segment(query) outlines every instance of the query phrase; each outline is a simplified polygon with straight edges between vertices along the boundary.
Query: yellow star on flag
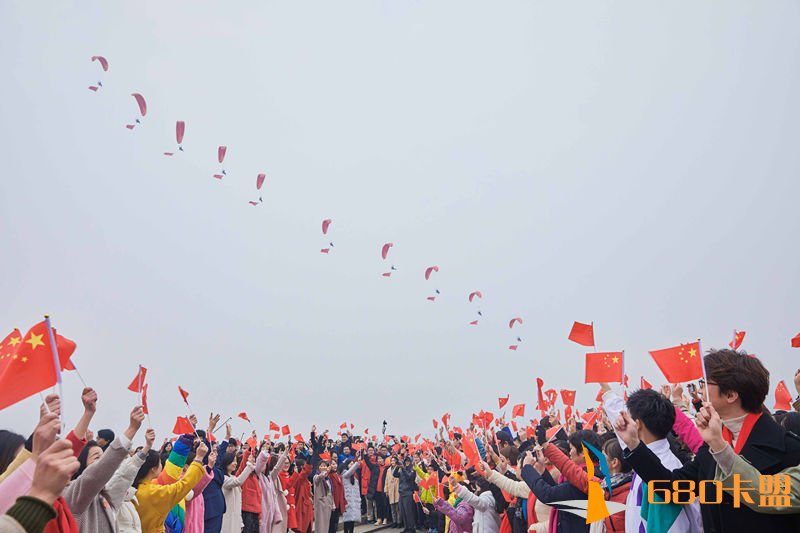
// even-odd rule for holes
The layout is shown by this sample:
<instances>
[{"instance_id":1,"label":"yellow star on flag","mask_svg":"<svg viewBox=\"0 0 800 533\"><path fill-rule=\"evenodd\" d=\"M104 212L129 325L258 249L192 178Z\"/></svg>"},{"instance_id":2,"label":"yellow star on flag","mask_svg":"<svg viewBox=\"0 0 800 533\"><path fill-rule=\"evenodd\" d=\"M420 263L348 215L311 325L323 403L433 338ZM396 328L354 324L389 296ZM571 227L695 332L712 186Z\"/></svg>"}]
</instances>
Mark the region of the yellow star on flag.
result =
<instances>
[{"instance_id":1,"label":"yellow star on flag","mask_svg":"<svg viewBox=\"0 0 800 533\"><path fill-rule=\"evenodd\" d=\"M31 337L27 340L25 342L30 344L31 345L31 349L35 349L40 345L44 346L44 342L42 341L43 335L43 334L38 335L31 333Z\"/></svg>"},{"instance_id":2,"label":"yellow star on flag","mask_svg":"<svg viewBox=\"0 0 800 533\"><path fill-rule=\"evenodd\" d=\"M690 357L695 357L697 352L695 352L697 351L693 348L689 350Z\"/></svg>"},{"instance_id":3,"label":"yellow star on flag","mask_svg":"<svg viewBox=\"0 0 800 533\"><path fill-rule=\"evenodd\" d=\"M14 346L18 345L21 341L21 338L19 337L11 337L9 340L9 344L10 346Z\"/></svg>"},{"instance_id":4,"label":"yellow star on flag","mask_svg":"<svg viewBox=\"0 0 800 533\"><path fill-rule=\"evenodd\" d=\"M615 355L612 359L612 360L616 365L619 361L619 358L616 356Z\"/></svg>"}]
</instances>

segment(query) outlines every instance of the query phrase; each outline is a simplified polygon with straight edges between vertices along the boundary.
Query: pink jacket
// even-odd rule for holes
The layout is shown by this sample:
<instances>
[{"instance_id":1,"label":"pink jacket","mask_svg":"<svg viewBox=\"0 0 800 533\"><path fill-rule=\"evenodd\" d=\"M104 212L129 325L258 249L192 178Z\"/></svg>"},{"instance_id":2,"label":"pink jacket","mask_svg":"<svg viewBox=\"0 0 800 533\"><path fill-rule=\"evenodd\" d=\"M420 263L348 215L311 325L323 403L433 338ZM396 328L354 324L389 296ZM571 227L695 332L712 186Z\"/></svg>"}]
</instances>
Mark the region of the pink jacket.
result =
<instances>
[{"instance_id":1,"label":"pink jacket","mask_svg":"<svg viewBox=\"0 0 800 533\"><path fill-rule=\"evenodd\" d=\"M677 406L675 406L676 417L673 429L676 433L692 452L696 453L697 451L704 442L697 428L690 418L684 414L682 410Z\"/></svg>"},{"instance_id":2,"label":"pink jacket","mask_svg":"<svg viewBox=\"0 0 800 533\"><path fill-rule=\"evenodd\" d=\"M186 502L185 519L185 526L184 533L203 533L204 529L204 512L205 508L203 495L203 491L213 478L213 473L209 473L204 467L204 474L192 490L193 497L190 500L187 496Z\"/></svg>"}]
</instances>

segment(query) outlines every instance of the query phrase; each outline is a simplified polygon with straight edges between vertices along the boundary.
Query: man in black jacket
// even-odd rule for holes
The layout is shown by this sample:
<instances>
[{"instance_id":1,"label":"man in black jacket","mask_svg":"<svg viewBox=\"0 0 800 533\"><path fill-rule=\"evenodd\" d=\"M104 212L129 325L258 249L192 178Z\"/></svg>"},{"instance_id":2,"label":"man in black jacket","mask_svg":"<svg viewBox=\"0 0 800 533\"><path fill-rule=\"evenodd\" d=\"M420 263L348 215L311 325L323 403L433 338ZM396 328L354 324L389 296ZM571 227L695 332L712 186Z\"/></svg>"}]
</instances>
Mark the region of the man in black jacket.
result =
<instances>
[{"instance_id":1,"label":"man in black jacket","mask_svg":"<svg viewBox=\"0 0 800 533\"><path fill-rule=\"evenodd\" d=\"M763 474L775 474L787 467L800 464L800 439L780 427L764 409L763 402L769 391L769 373L758 359L732 350L710 351L704 358L707 377L706 386L709 402L722 418L726 442ZM636 472L645 482L667 481L670 488L676 480L690 480L694 482L694 494L699 493L699 482L715 478L716 462L712 455L716 450L711 450L707 444L701 446L693 460L679 469L671 471L665 468L658 459L646 446L640 445L636 424L628 414L623 412L616 425L616 432L627 445L625 456ZM768 531L800 531L800 515L780 515L760 514L743 506L735 506L733 498L729 493L720 494L711 483L704 483L705 501L711 502L721 500L719 504L701 504L701 513L705 533ZM746 487L743 497L758 498L758 487Z\"/></svg>"}]
</instances>

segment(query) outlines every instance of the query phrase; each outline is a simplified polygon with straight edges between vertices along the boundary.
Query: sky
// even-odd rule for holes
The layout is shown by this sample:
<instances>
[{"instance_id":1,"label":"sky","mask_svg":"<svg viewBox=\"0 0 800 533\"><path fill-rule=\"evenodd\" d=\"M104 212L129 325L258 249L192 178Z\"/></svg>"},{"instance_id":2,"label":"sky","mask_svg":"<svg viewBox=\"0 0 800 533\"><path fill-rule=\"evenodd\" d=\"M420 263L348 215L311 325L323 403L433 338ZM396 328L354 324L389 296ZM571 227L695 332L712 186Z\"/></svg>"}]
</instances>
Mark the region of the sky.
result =
<instances>
[{"instance_id":1,"label":"sky","mask_svg":"<svg viewBox=\"0 0 800 533\"><path fill-rule=\"evenodd\" d=\"M583 385L585 348L566 340L572 321L594 322L597 350L624 350L631 381L664 382L648 352L701 338L703 350L727 345L735 328L748 332L742 348L758 355L770 369L772 390L781 378L789 384L800 363L788 340L800 331L800 209L800 102L800 5L793 1L668 2L418 1L379 0L334 2L96 1L29 2L12 0L0 3L3 177L0 181L0 329L29 328L49 312L58 331L78 343L73 362L101 399L93 427L123 430L136 395L126 390L140 363L148 368L151 422L163 438L185 409L176 389L182 385L201 421L211 409L228 417L245 410L261 433L270 419L307 433L312 423L334 431L343 420L376 433L385 419L392 434L428 432L445 410L459 423L508 394L534 414L537 376L549 387L576 389L579 409L593 406L597 385ZM28 434L35 424L38 396L0 412L0 426ZM79 417L80 379L68 372L64 384L66 424ZM131 92L144 94L149 113L133 131L125 128L139 114ZM176 150L175 121L186 121L185 150L170 158L161 153ZM224 180L216 180L218 145L228 145ZM89 60L93 54L109 58L108 73ZM395 243L386 262L379 257L382 243ZM267 175L257 207L256 175ZM251 431L247 422L235 420L234 433ZM433 264L441 268L426 282L423 270ZM319 226L326 217L334 220L326 237ZM476 289L485 297L470 304L466 296ZM508 350L518 334L523 339L517 352ZM525 322L508 330L513 316ZM103 81L96 94L86 87Z\"/></svg>"}]
</instances>

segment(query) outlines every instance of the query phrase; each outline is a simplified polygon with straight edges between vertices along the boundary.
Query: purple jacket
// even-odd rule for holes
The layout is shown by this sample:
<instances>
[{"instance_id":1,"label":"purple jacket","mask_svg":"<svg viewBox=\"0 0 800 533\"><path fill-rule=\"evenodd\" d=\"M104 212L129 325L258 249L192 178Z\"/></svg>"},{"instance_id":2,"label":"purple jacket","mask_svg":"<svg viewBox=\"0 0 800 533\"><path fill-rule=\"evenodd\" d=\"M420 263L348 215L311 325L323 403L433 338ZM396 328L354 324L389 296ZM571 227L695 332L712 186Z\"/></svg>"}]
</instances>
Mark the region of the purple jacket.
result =
<instances>
[{"instance_id":1,"label":"purple jacket","mask_svg":"<svg viewBox=\"0 0 800 533\"><path fill-rule=\"evenodd\" d=\"M446 515L450 520L450 524L448 533L472 533L472 529L474 510L470 505L462 501L458 503L455 508L446 501L438 498L434 500L434 506L435 510Z\"/></svg>"}]
</instances>

